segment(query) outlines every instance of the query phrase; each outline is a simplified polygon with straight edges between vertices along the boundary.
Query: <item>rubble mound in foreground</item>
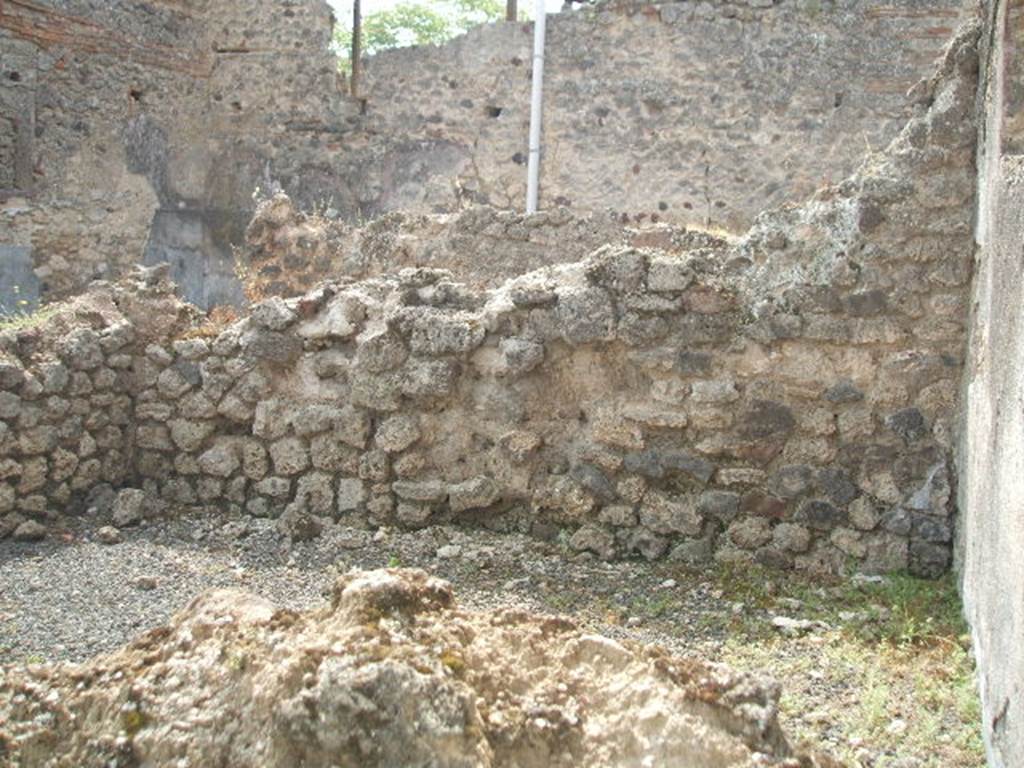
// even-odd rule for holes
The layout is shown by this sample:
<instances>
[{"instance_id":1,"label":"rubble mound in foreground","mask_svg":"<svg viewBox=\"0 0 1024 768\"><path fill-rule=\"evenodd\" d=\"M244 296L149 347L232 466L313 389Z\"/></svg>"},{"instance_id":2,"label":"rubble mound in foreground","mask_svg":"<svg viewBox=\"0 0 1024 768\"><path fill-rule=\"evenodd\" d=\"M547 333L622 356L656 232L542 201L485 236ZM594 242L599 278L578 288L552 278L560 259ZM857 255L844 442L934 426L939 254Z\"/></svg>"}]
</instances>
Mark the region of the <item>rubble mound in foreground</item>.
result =
<instances>
[{"instance_id":1,"label":"rubble mound in foreground","mask_svg":"<svg viewBox=\"0 0 1024 768\"><path fill-rule=\"evenodd\" d=\"M833 765L824 758L793 755L777 723L777 687L717 665L671 657L661 650L625 645L580 631L566 620L513 611L473 612L456 609L450 585L419 570L352 572L336 582L329 608L302 614L277 608L265 599L239 591L217 590L200 596L168 625L148 632L122 650L82 664L0 668L0 756L20 766L296 766L425 767L686 766L690 768Z\"/></svg>"}]
</instances>

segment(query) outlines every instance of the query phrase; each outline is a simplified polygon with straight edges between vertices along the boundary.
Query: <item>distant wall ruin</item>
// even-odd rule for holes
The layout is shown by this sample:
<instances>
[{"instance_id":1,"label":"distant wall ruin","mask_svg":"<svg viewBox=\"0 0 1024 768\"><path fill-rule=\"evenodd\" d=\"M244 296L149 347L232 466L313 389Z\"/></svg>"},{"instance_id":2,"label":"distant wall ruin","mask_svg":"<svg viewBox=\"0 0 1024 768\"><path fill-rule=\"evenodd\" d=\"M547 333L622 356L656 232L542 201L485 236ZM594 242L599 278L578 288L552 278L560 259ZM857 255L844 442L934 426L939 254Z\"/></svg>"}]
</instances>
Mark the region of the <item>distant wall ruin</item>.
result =
<instances>
[{"instance_id":1,"label":"distant wall ruin","mask_svg":"<svg viewBox=\"0 0 1024 768\"><path fill-rule=\"evenodd\" d=\"M274 0L259 3L63 0L10 0L0 7L0 157L5 158L0 179L0 246L30 250L36 283L24 287L48 299L69 295L95 279L116 276L133 263L171 260L188 297L204 305L236 301L240 294L236 281L209 278L232 274L231 243L240 242L257 186L266 189L336 137L349 112L340 94L334 58L329 51L331 12L322 0L297 3Z\"/></svg>"},{"instance_id":2,"label":"distant wall ruin","mask_svg":"<svg viewBox=\"0 0 1024 768\"><path fill-rule=\"evenodd\" d=\"M853 0L741 2L610 3L549 17L545 69L545 111L541 207L567 206L578 212L613 210L633 221L643 218L745 231L761 211L803 198L851 173L866 151L881 149L898 133L912 112L906 93L927 72L957 25L960 2L907 0L881 5ZM338 207L355 206L364 217L395 209L434 211L473 202L515 209L524 206L531 63L531 25L501 24L481 27L443 47L386 51L367 62L365 149L353 140L340 160L361 182Z\"/></svg>"},{"instance_id":3,"label":"distant wall ruin","mask_svg":"<svg viewBox=\"0 0 1024 768\"><path fill-rule=\"evenodd\" d=\"M19 287L30 299L67 296L94 279L115 277L132 263L170 260L187 297L204 306L239 300L238 284L231 279L231 247L240 243L256 191L286 190L301 208L321 204L352 223L395 210L455 211L475 203L518 209L523 194L530 60L530 25L501 23L482 27L442 47L394 51L370 59L362 101L345 96L329 47L332 16L323 0L230 2L8 0L0 11L0 212L0 247L29 249L34 279ZM603 214L609 208L633 221L657 219L743 230L761 209L803 198L821 184L846 177L867 147L882 148L911 114L906 92L928 69L958 19L954 0L902 0L889 6L786 0L780 4L658 2L615 3L551 18L542 205Z\"/></svg>"}]
</instances>

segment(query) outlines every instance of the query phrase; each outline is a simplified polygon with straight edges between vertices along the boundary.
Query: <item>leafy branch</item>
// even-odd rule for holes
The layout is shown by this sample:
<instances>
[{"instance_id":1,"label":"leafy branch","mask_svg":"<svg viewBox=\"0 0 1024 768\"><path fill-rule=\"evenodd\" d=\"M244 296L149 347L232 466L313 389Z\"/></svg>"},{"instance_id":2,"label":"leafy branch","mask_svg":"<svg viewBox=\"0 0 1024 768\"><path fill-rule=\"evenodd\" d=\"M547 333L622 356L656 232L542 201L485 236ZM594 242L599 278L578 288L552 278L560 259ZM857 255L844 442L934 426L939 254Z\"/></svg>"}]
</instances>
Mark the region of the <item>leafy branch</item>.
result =
<instances>
[{"instance_id":1,"label":"leafy branch","mask_svg":"<svg viewBox=\"0 0 1024 768\"><path fill-rule=\"evenodd\" d=\"M504 18L505 0L405 0L391 8L378 11L362 16L362 43L364 55L371 55L387 49L412 45L440 45L476 26ZM340 19L335 29L334 42L339 58L339 68L346 73L351 72L352 29L349 19ZM520 11L520 18L526 20L526 14Z\"/></svg>"}]
</instances>

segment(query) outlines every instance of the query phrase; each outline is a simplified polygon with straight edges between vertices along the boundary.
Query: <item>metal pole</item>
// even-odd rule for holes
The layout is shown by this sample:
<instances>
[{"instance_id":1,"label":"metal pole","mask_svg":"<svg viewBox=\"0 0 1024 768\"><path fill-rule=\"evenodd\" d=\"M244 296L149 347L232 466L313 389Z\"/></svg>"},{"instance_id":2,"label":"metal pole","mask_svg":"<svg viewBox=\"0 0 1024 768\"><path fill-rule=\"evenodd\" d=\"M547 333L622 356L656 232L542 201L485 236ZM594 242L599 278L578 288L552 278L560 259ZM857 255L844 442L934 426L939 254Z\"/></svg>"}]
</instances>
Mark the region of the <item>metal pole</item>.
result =
<instances>
[{"instance_id":1,"label":"metal pole","mask_svg":"<svg viewBox=\"0 0 1024 768\"><path fill-rule=\"evenodd\" d=\"M518 13L517 6L518 0L507 0L506 7L506 21L510 21L512 22L517 21Z\"/></svg>"},{"instance_id":2,"label":"metal pole","mask_svg":"<svg viewBox=\"0 0 1024 768\"><path fill-rule=\"evenodd\" d=\"M358 97L358 89L361 72L362 31L361 24L361 0L354 0L353 11L353 27L351 57L351 69L350 92L353 97Z\"/></svg>"},{"instance_id":3,"label":"metal pole","mask_svg":"<svg viewBox=\"0 0 1024 768\"><path fill-rule=\"evenodd\" d=\"M526 214L536 213L538 207L540 166L544 62L546 23L546 15L545 0L536 0L531 101L531 111L529 135L529 151Z\"/></svg>"}]
</instances>

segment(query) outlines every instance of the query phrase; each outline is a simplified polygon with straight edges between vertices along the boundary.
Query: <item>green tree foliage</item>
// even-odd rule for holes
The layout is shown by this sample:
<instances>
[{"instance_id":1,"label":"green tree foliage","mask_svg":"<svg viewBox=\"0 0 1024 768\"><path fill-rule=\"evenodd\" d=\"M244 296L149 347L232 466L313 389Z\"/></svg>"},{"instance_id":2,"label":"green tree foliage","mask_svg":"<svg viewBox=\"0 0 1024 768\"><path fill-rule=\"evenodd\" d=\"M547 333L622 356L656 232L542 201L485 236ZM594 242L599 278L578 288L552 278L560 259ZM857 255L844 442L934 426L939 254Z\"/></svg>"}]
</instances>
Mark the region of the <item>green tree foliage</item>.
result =
<instances>
[{"instance_id":1,"label":"green tree foliage","mask_svg":"<svg viewBox=\"0 0 1024 768\"><path fill-rule=\"evenodd\" d=\"M441 44L477 25L505 18L505 0L405 0L391 8L364 15L362 39L364 55L372 55L383 50L408 45ZM349 73L352 37L351 17L339 19L335 29L334 38L341 70Z\"/></svg>"}]
</instances>

